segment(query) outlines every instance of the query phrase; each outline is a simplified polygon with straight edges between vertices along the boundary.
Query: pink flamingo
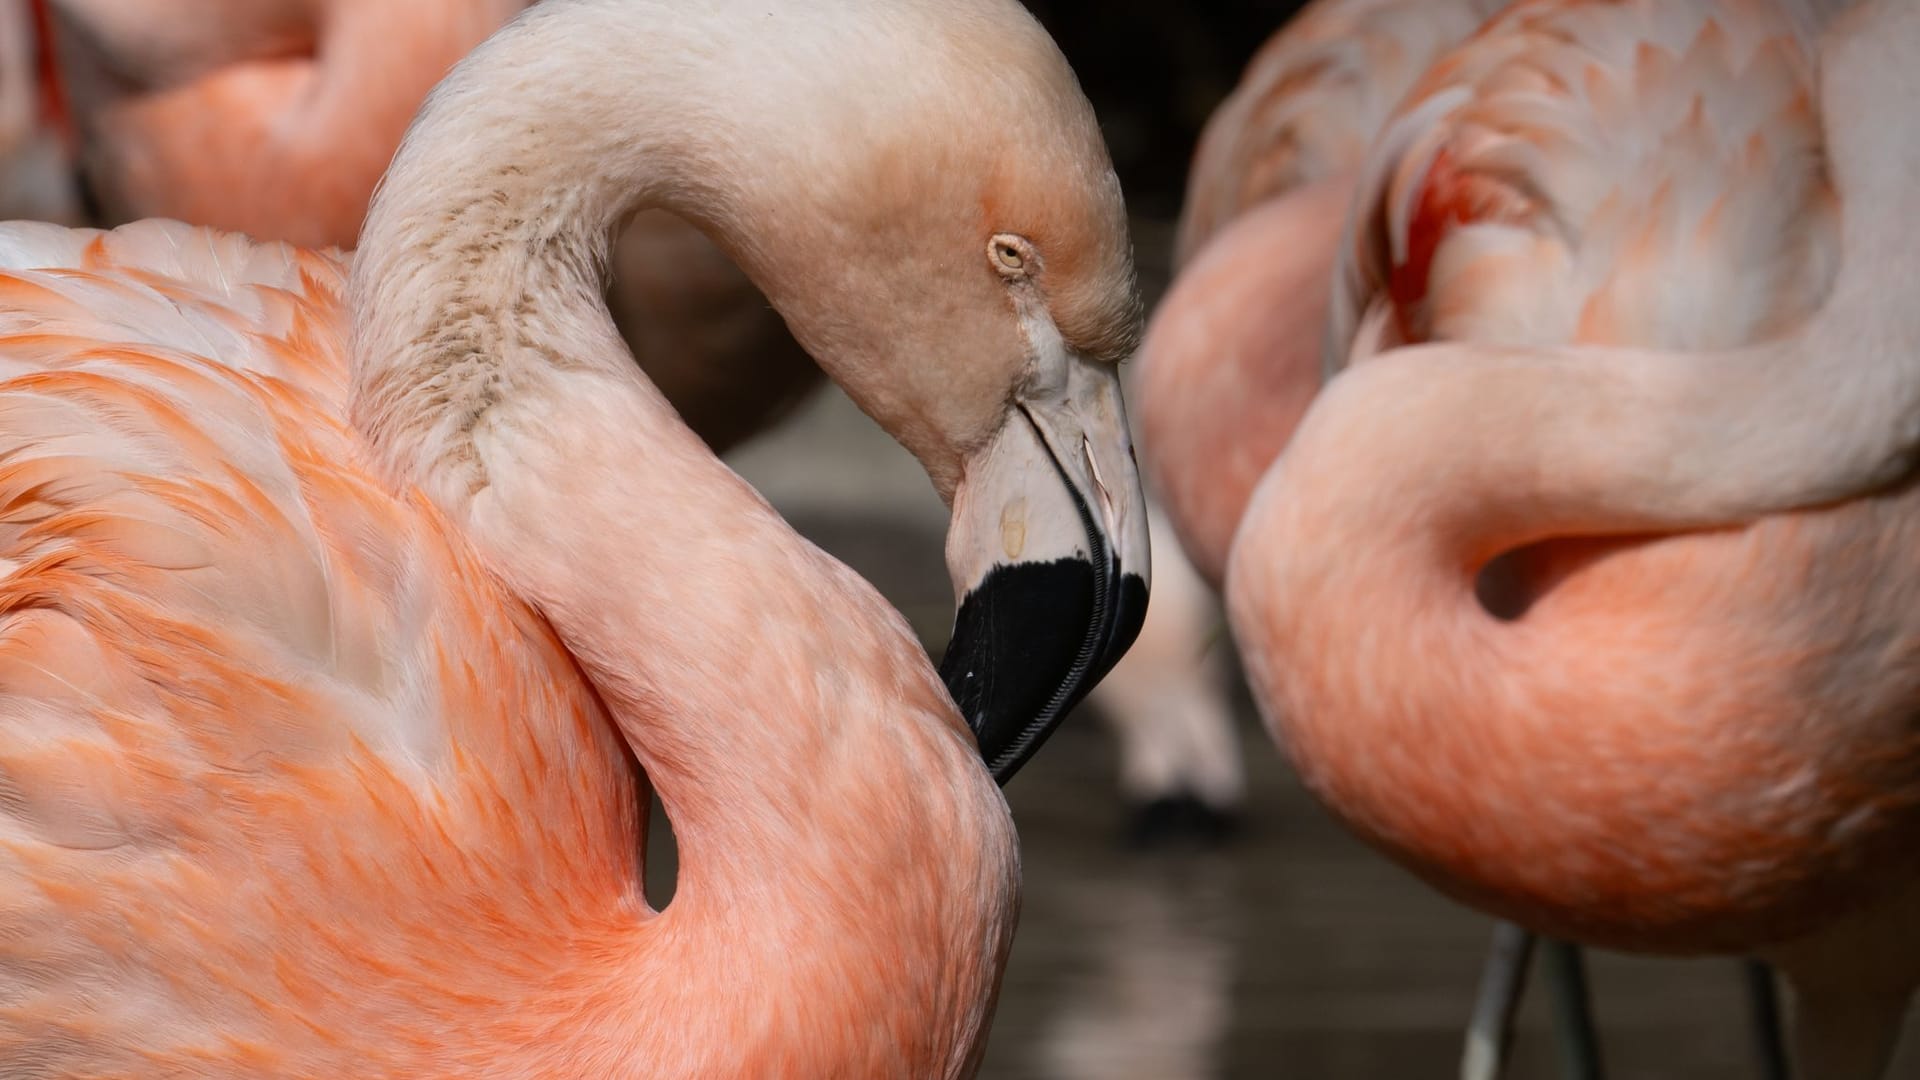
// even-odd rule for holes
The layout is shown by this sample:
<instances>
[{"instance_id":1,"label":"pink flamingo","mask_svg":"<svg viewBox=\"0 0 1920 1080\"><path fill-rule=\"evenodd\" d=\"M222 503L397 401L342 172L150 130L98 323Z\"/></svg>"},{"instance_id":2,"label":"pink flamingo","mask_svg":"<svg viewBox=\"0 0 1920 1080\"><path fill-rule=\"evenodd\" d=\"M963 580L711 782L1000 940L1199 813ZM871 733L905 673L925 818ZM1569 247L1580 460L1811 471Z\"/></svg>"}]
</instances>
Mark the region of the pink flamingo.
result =
<instances>
[{"instance_id":1,"label":"pink flamingo","mask_svg":"<svg viewBox=\"0 0 1920 1080\"><path fill-rule=\"evenodd\" d=\"M1920 10L1902 3L1775 3L1753 0L1615 4L1523 1L1431 72L1385 137L1358 208L1349 272L1336 282L1335 356L1358 360L1323 392L1254 496L1229 560L1229 607L1263 711L1313 789L1362 835L1455 897L1554 934L1635 951L1760 953L1797 984L1796 1057L1814 1080L1865 1080L1885 1071L1920 967L1920 871L1906 854L1920 837L1920 747L1912 488L1888 488L1915 460L1913 321L1885 293L1910 263L1911 176L1920 140L1885 111L1908 91Z\"/></svg>"},{"instance_id":2,"label":"pink flamingo","mask_svg":"<svg viewBox=\"0 0 1920 1080\"><path fill-rule=\"evenodd\" d=\"M1184 268L1152 319L1138 372L1147 464L1176 519L1188 553L1216 589L1222 583L1229 546L1250 495L1319 389L1322 331L1345 214L1370 142L1421 73L1507 1L1321 0L1290 21L1255 56L1237 89L1210 118L1193 163L1176 252ZM1461 1075L1472 1079L1499 1074L1533 948L1531 937L1511 926L1500 926L1471 1023ZM1575 1074L1596 1072L1598 1052L1578 953L1555 943L1548 956Z\"/></svg>"},{"instance_id":3,"label":"pink flamingo","mask_svg":"<svg viewBox=\"0 0 1920 1080\"><path fill-rule=\"evenodd\" d=\"M452 64L528 4L529 0L420 0L400 5L361 0L33 0L51 6L63 82L73 102L89 184L109 222L164 216L286 241L305 247L352 246L376 184L426 93Z\"/></svg>"},{"instance_id":4,"label":"pink flamingo","mask_svg":"<svg viewBox=\"0 0 1920 1080\"><path fill-rule=\"evenodd\" d=\"M465 59L430 98L381 185L350 272L336 257L158 221L106 233L15 223L0 228L0 688L0 923L0 1052L19 1075L967 1076L977 1064L1012 923L1018 870L1007 811L979 755L1005 775L1132 637L1144 598L1144 534L1115 369L1138 323L1121 200L1090 109L1045 32L1006 0L723 0L689 9L638 0L547 0ZM609 228L638 203L701 220L762 287L829 372L913 451L955 508L948 552L963 598L947 693L902 621L866 585L797 537L680 422L627 358L599 297ZM651 911L639 877L642 769L673 817L683 850L674 904Z\"/></svg>"},{"instance_id":5,"label":"pink flamingo","mask_svg":"<svg viewBox=\"0 0 1920 1080\"><path fill-rule=\"evenodd\" d=\"M377 176L401 136L393 117L412 115L432 80L527 0L429 0L392 19L355 0L246 7L240 18L227 4L190 0L118 0L110 5L61 2L66 82L80 101L90 188L101 193L108 224L134 216L165 216L311 246L353 247ZM790 413L820 383L821 374L753 283L701 232L669 213L653 209L636 215L614 247L609 303L618 329L648 376L688 424L717 452L736 446ZM1120 739L1122 791L1134 808L1136 836L1189 821L1213 831L1228 829L1240 804L1240 768L1218 658L1201 656L1202 644L1224 616L1177 575L1149 612L1148 648L1136 650L1094 702ZM265 71L283 71L286 92L264 93L253 87ZM315 122L312 86L326 87L328 122ZM254 128L271 132L271 139L230 137ZM379 65L369 78L369 50ZM289 51L289 37L308 44Z\"/></svg>"}]
</instances>

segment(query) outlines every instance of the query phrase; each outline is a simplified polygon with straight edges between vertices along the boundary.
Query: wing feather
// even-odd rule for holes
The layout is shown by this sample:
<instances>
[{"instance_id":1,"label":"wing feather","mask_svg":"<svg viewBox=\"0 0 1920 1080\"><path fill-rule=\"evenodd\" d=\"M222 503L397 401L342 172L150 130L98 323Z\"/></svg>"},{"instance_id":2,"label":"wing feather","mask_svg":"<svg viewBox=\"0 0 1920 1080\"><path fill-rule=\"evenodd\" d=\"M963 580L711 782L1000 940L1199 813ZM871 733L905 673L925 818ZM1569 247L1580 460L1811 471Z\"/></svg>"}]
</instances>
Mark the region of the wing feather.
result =
<instances>
[{"instance_id":1,"label":"wing feather","mask_svg":"<svg viewBox=\"0 0 1920 1080\"><path fill-rule=\"evenodd\" d=\"M1834 203L1824 170L1807 26L1791 6L1759 0L1600 3L1594 0L1520 0L1423 76L1369 161L1354 231L1342 250L1330 356L1345 362L1352 335L1368 305L1385 305L1394 313L1393 341L1452 339L1511 344L1583 342L1710 348L1765 338L1806 317L1824 295L1834 267Z\"/></svg>"},{"instance_id":2,"label":"wing feather","mask_svg":"<svg viewBox=\"0 0 1920 1080\"><path fill-rule=\"evenodd\" d=\"M356 438L344 423L340 260L159 221L107 233L0 224L0 1053L10 1075L260 1075L260 1047L352 1066L350 1034L377 1031L400 993L410 1009L462 1011L394 971L431 971L430 949L451 932L480 942L510 926L529 941L578 917L556 893L607 898L633 889L639 815L631 766L591 692L543 622L504 593L422 498L395 498L363 468ZM335 1031L287 1022L318 1010L340 1019ZM453 980L430 988L451 996L499 992ZM241 960L265 950L295 958L281 969Z\"/></svg>"}]
</instances>

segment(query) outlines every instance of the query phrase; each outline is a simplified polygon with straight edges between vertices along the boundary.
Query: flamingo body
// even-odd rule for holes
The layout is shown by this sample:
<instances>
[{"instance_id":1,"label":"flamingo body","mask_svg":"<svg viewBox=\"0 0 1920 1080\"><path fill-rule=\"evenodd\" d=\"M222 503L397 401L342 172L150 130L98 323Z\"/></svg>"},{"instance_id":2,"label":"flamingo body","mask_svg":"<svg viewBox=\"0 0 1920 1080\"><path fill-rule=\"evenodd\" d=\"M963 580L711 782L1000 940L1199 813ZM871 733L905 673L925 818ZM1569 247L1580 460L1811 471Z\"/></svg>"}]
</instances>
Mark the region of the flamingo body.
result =
<instances>
[{"instance_id":1,"label":"flamingo body","mask_svg":"<svg viewBox=\"0 0 1920 1080\"><path fill-rule=\"evenodd\" d=\"M639 888L645 788L598 700L545 622L504 589L424 498L389 495L346 425L340 263L329 256L153 221L106 234L13 224L0 233L5 520L0 613L0 683L12 721L0 727L0 919L24 932L0 956L0 1049L28 1075L389 1076L598 1074L636 1043L657 1042L649 1075L906 1075L969 1056L985 1027L980 1011L924 1042L912 1012L990 993L977 959L1001 951L1011 918L1012 830L986 776L951 789L1002 859L985 880L950 886L1001 914L938 948L958 968L926 967L901 947L931 914L915 907L841 902L768 916L858 921L872 928L818 953L792 939L780 947L778 990L766 983L755 935L726 931L728 965L698 964L702 938L649 909ZM909 878L979 849L943 828L894 845L893 872ZM959 753L917 759L921 784L964 763L965 737L948 718L929 729ZM718 1027L708 994L758 1001L761 1020ZM850 1001L845 968L887 971L885 1000ZM932 674L910 692L928 717L952 717ZM918 649L896 617L876 624L894 649ZM883 813L855 802L838 813Z\"/></svg>"},{"instance_id":2,"label":"flamingo body","mask_svg":"<svg viewBox=\"0 0 1920 1080\"><path fill-rule=\"evenodd\" d=\"M33 1075L316 1075L373 1060L422 1075L526 1054L521 1038L542 1024L541 954L595 948L577 929L635 907L641 796L603 711L543 622L502 590L422 500L395 498L367 472L344 418L343 267L334 259L163 222L103 235L13 224L0 239L6 519L1 680L12 719L0 736L6 805L0 898L6 924L28 930L6 953L0 1044ZM431 1015L473 1030L476 1044L449 1058L399 1025ZM79 1000L101 994L113 1007L77 1011Z\"/></svg>"},{"instance_id":3,"label":"flamingo body","mask_svg":"<svg viewBox=\"0 0 1920 1080\"><path fill-rule=\"evenodd\" d=\"M376 184L425 94L455 62L524 6L527 0L421 0L397 6L373 0L165 0L52 0L58 18L60 61L76 107L89 176L111 220L168 217L312 247L352 247Z\"/></svg>"},{"instance_id":4,"label":"flamingo body","mask_svg":"<svg viewBox=\"0 0 1920 1080\"><path fill-rule=\"evenodd\" d=\"M1615 912L1619 927L1562 925L1545 910L1509 910L1527 922L1622 946L1648 948L1671 922L1670 948L1717 938L1725 948L1762 929L1741 924L1741 911L1781 914L1822 894L1846 896L1848 848L1879 828L1912 828L1900 806L1842 829L1870 792L1901 788L1858 756L1898 750L1899 713L1916 688L1895 667L1850 673L1887 694L1849 753L1805 775L1803 716L1839 710L1857 690L1816 680L1852 642L1822 621L1856 610L1863 626L1892 627L1905 594L1865 568L1888 564L1907 537L1896 510L1829 535L1812 516L1768 539L1737 533L1532 548L1518 555L1524 616L1462 631L1500 660L1497 681L1460 685L1472 671L1444 677L1450 700L1495 700L1513 729L1466 752L1538 771L1528 796L1505 805L1516 819L1503 830L1491 805L1456 806L1426 839L1449 849L1448 867L1509 868L1553 894L1555 912ZM1605 343L1701 348L1741 343L1804 317L1825 295L1833 199L1821 172L1805 44L1761 4L1717 15L1708 4L1608 10L1587 5L1520 5L1433 71L1409 112L1460 86L1471 100L1402 154L1361 257L1396 256L1382 291L1398 330L1507 344ZM1567 731L1562 716L1606 717L1590 732ZM1626 843L1656 820L1663 823L1657 846ZM1431 786L1393 799L1444 806ZM1307 710L1289 710L1288 738L1313 723ZM1315 651L1293 668L1304 673L1332 659ZM1688 785L1650 785L1657 775L1687 775ZM1687 675L1738 666L1721 679ZM1556 659L1526 663L1529 647ZM1841 557L1858 536L1874 542ZM1304 763L1329 759L1302 746ZM1888 640L1890 659L1911 646Z\"/></svg>"},{"instance_id":5,"label":"flamingo body","mask_svg":"<svg viewBox=\"0 0 1920 1080\"><path fill-rule=\"evenodd\" d=\"M1804 990L1844 991L1809 1008L1812 1076L1876 1076L1900 1008L1856 1009L1853 1037L1819 1039L1863 996L1900 1003L1920 975L1912 845L1920 830L1920 642L1911 614L1920 597L1914 496L1903 488L1715 530L1630 536L1560 502L1559 521L1594 521L1592 530L1530 524L1550 502L1532 491L1598 492L1610 485L1605 454L1562 465L1528 458L1541 412L1492 383L1447 416L1412 399L1373 399L1363 426L1353 405L1369 384L1340 377L1256 494L1230 563L1231 608L1263 710L1313 788L1366 838L1456 897L1547 932L1614 947L1661 952L1760 952L1778 959ZM1792 332L1827 303L1836 268L1837 204L1825 170L1811 19L1798 7L1731 0L1688 4L1519 3L1434 68L1390 128L1364 186L1347 271L1336 285L1335 348L1350 340L1358 377L1381 347L1447 338L1504 346L1582 344L1700 350L1732 348ZM1613 425L1625 451L1671 403L1650 394ZM1480 453L1514 465L1497 488ZM1501 490L1498 511L1457 492ZM1455 374L1436 356L1431 387L1446 388Z\"/></svg>"},{"instance_id":6,"label":"flamingo body","mask_svg":"<svg viewBox=\"0 0 1920 1080\"><path fill-rule=\"evenodd\" d=\"M1324 314L1344 220L1369 147L1395 105L1431 63L1504 5L1505 0L1318 0L1282 27L1251 61L1236 90L1210 117L1192 163L1175 252L1182 271L1157 310L1141 355L1139 394L1147 462L1187 556L1216 590L1223 584L1228 551L1254 485L1271 464L1319 387Z\"/></svg>"},{"instance_id":7,"label":"flamingo body","mask_svg":"<svg viewBox=\"0 0 1920 1080\"><path fill-rule=\"evenodd\" d=\"M1260 203L1327 178L1355 173L1364 165L1372 138L1408 88L1443 51L1469 34L1508 0L1317 0L1294 17L1255 54L1234 91L1210 117L1193 160L1177 238L1177 261L1185 263L1238 215Z\"/></svg>"}]
</instances>

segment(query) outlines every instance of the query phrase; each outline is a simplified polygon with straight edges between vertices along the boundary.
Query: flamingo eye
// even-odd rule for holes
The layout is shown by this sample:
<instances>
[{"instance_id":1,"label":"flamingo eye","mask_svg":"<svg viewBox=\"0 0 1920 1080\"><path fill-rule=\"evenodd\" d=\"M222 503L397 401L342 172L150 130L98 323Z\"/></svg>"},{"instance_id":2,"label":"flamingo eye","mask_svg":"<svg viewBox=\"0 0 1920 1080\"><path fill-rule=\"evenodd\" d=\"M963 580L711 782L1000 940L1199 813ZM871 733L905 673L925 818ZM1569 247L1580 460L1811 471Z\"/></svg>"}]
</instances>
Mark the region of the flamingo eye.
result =
<instances>
[{"instance_id":1,"label":"flamingo eye","mask_svg":"<svg viewBox=\"0 0 1920 1080\"><path fill-rule=\"evenodd\" d=\"M1031 274L1034 261L1032 246L1024 238L1011 234L997 234L989 241L989 259L992 266L1000 275L1011 280L1024 279Z\"/></svg>"}]
</instances>

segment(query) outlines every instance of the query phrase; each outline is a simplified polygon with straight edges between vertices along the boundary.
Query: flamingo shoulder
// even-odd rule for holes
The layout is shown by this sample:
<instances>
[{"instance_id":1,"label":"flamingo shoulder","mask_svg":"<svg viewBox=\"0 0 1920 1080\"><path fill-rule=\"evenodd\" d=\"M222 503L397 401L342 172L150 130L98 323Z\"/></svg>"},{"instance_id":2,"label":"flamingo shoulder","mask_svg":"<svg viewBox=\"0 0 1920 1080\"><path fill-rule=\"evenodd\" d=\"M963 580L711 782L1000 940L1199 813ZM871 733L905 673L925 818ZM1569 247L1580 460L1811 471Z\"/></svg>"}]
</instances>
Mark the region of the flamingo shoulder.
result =
<instances>
[{"instance_id":1,"label":"flamingo shoulder","mask_svg":"<svg viewBox=\"0 0 1920 1080\"><path fill-rule=\"evenodd\" d=\"M504 593L421 497L396 497L367 470L343 415L339 260L161 222L113 233L0 226L0 924L13 928L0 949L0 1057L49 1053L64 1070L139 1073L206 1035L192 1020L233 1025L201 1061L210 1076L278 1071L245 1055L288 1035L268 1029L293 1015L362 1008L327 986L412 985L386 968L380 950L426 947L472 917L537 928L560 916L500 919L497 907L588 876L599 899L632 891L636 784L595 699L543 621ZM265 948L313 955L279 972L247 955Z\"/></svg>"}]
</instances>

